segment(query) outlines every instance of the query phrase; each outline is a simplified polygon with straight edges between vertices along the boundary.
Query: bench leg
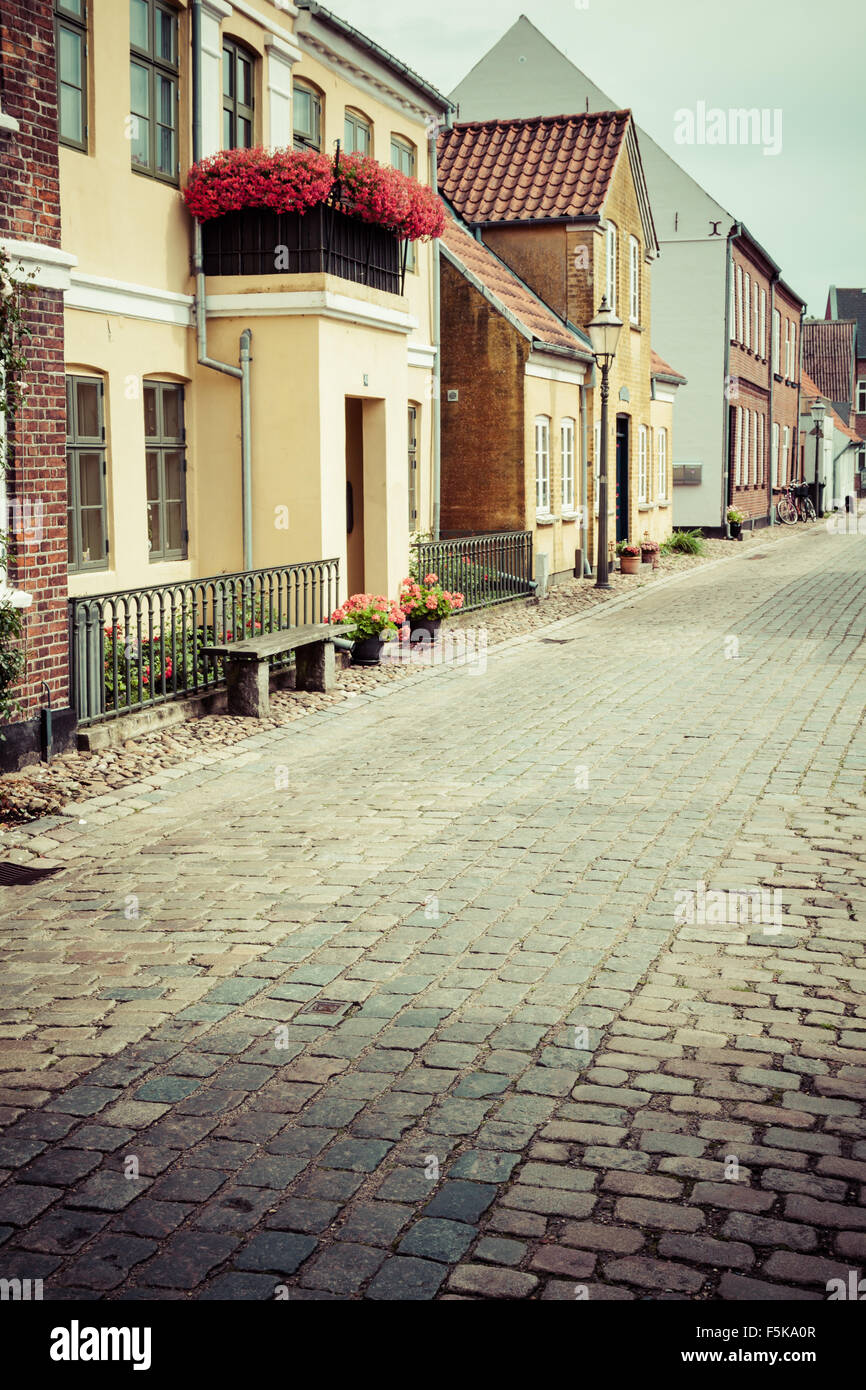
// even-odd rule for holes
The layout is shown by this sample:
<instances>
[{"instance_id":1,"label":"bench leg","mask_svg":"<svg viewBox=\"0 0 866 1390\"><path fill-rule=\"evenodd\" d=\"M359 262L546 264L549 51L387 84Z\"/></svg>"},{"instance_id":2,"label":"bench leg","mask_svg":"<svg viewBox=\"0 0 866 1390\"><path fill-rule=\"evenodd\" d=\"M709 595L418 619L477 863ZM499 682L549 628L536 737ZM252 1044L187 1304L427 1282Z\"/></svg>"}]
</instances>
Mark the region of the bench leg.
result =
<instances>
[{"instance_id":1,"label":"bench leg","mask_svg":"<svg viewBox=\"0 0 866 1390\"><path fill-rule=\"evenodd\" d=\"M228 711L229 715L258 718L267 718L269 714L269 682L270 670L268 661L235 661L227 660L226 665L226 676L228 692Z\"/></svg>"},{"instance_id":2,"label":"bench leg","mask_svg":"<svg viewBox=\"0 0 866 1390\"><path fill-rule=\"evenodd\" d=\"M295 653L296 673L296 689L301 691L322 692L330 692L336 685L336 675L335 647L331 641L323 641L298 648Z\"/></svg>"}]
</instances>

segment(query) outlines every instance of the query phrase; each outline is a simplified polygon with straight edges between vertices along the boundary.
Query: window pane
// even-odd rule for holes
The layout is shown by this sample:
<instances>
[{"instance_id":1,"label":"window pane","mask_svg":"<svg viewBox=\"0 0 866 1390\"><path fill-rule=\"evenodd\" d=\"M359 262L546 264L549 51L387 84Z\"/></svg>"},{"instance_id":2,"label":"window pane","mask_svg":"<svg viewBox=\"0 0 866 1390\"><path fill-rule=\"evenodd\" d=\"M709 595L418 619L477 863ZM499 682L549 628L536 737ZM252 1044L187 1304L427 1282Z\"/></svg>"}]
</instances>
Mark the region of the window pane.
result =
<instances>
[{"instance_id":1,"label":"window pane","mask_svg":"<svg viewBox=\"0 0 866 1390\"><path fill-rule=\"evenodd\" d=\"M59 96L59 134L61 138L81 143L84 139L82 94L79 90L65 85L61 85Z\"/></svg>"},{"instance_id":2,"label":"window pane","mask_svg":"<svg viewBox=\"0 0 866 1390\"><path fill-rule=\"evenodd\" d=\"M146 454L146 472L147 498L149 502L159 501L159 468L157 452L153 451Z\"/></svg>"},{"instance_id":3,"label":"window pane","mask_svg":"<svg viewBox=\"0 0 866 1390\"><path fill-rule=\"evenodd\" d=\"M159 507L158 503L148 504L148 532L149 548L151 553L157 553L162 551L162 546Z\"/></svg>"},{"instance_id":4,"label":"window pane","mask_svg":"<svg viewBox=\"0 0 866 1390\"><path fill-rule=\"evenodd\" d=\"M165 453L164 462L165 490L164 495L166 500L179 503L183 498L183 454L179 451Z\"/></svg>"},{"instance_id":5,"label":"window pane","mask_svg":"<svg viewBox=\"0 0 866 1390\"><path fill-rule=\"evenodd\" d=\"M163 437L168 440L180 440L182 436L182 391L177 388L163 389L162 397L163 401Z\"/></svg>"},{"instance_id":6,"label":"window pane","mask_svg":"<svg viewBox=\"0 0 866 1390\"><path fill-rule=\"evenodd\" d=\"M130 7L130 40L132 45L143 50L149 50L149 34L148 11L146 0L131 0Z\"/></svg>"},{"instance_id":7,"label":"window pane","mask_svg":"<svg viewBox=\"0 0 866 1390\"><path fill-rule=\"evenodd\" d=\"M297 133L310 135L311 131L311 94L304 89L296 87L294 91L294 126Z\"/></svg>"},{"instance_id":8,"label":"window pane","mask_svg":"<svg viewBox=\"0 0 866 1390\"><path fill-rule=\"evenodd\" d=\"M157 390L155 386L145 384L144 391L144 402L145 434L146 438L151 439L157 438L159 434L158 423L157 398Z\"/></svg>"},{"instance_id":9,"label":"window pane","mask_svg":"<svg viewBox=\"0 0 866 1390\"><path fill-rule=\"evenodd\" d=\"M84 17L83 5L85 0L59 0L58 8L74 15L80 18Z\"/></svg>"},{"instance_id":10,"label":"window pane","mask_svg":"<svg viewBox=\"0 0 866 1390\"><path fill-rule=\"evenodd\" d=\"M231 49L223 48L223 95L229 97L234 97L234 55Z\"/></svg>"},{"instance_id":11,"label":"window pane","mask_svg":"<svg viewBox=\"0 0 866 1390\"><path fill-rule=\"evenodd\" d=\"M234 147L234 143L232 125L232 116L231 111L223 110L223 149L230 149Z\"/></svg>"},{"instance_id":12,"label":"window pane","mask_svg":"<svg viewBox=\"0 0 866 1390\"><path fill-rule=\"evenodd\" d=\"M166 535L166 551L181 551L183 547L182 506L180 502L170 502L165 505Z\"/></svg>"},{"instance_id":13,"label":"window pane","mask_svg":"<svg viewBox=\"0 0 866 1390\"><path fill-rule=\"evenodd\" d=\"M252 136L252 127L251 122L243 118L238 118L237 145L240 148L251 148L253 143Z\"/></svg>"},{"instance_id":14,"label":"window pane","mask_svg":"<svg viewBox=\"0 0 866 1390\"><path fill-rule=\"evenodd\" d=\"M176 53L176 35L177 27L176 18L171 14L159 9L156 14L156 52L158 57L167 63L175 64L177 60Z\"/></svg>"},{"instance_id":15,"label":"window pane","mask_svg":"<svg viewBox=\"0 0 866 1390\"><path fill-rule=\"evenodd\" d=\"M101 509L93 507L83 510L81 518L82 538L82 563L102 561L105 555L105 550L102 515Z\"/></svg>"},{"instance_id":16,"label":"window pane","mask_svg":"<svg viewBox=\"0 0 866 1390\"><path fill-rule=\"evenodd\" d=\"M253 103L252 74L252 63L239 56L238 63L238 102L248 107L252 107Z\"/></svg>"},{"instance_id":17,"label":"window pane","mask_svg":"<svg viewBox=\"0 0 866 1390\"><path fill-rule=\"evenodd\" d=\"M78 438L101 439L100 383L96 381L77 380L76 386Z\"/></svg>"},{"instance_id":18,"label":"window pane","mask_svg":"<svg viewBox=\"0 0 866 1390\"><path fill-rule=\"evenodd\" d=\"M174 126L174 115L175 89L174 82L159 75L157 75L157 90L158 96L157 105L158 119L161 124L170 128Z\"/></svg>"},{"instance_id":19,"label":"window pane","mask_svg":"<svg viewBox=\"0 0 866 1390\"><path fill-rule=\"evenodd\" d=\"M101 507L102 499L102 453L80 453L79 458L80 501L81 507Z\"/></svg>"},{"instance_id":20,"label":"window pane","mask_svg":"<svg viewBox=\"0 0 866 1390\"><path fill-rule=\"evenodd\" d=\"M139 64L131 63L130 71L131 87L131 111L140 116L149 117L150 111L148 70Z\"/></svg>"},{"instance_id":21,"label":"window pane","mask_svg":"<svg viewBox=\"0 0 866 1390\"><path fill-rule=\"evenodd\" d=\"M58 60L59 74L62 81L78 87L82 86L82 67L83 45L82 36L64 27L59 28L59 49Z\"/></svg>"}]
</instances>

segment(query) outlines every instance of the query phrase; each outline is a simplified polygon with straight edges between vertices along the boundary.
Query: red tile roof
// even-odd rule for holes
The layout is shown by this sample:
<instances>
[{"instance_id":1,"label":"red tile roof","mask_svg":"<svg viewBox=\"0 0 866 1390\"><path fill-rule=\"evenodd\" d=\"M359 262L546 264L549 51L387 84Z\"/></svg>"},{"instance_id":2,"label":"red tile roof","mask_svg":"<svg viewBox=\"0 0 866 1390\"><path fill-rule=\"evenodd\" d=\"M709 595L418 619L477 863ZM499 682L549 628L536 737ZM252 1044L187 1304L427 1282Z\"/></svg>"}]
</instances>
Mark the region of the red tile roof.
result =
<instances>
[{"instance_id":1,"label":"red tile roof","mask_svg":"<svg viewBox=\"0 0 866 1390\"><path fill-rule=\"evenodd\" d=\"M864 442L858 434L848 425L844 421L806 371L801 370L801 388L803 400L803 408L801 413L805 413L808 406L814 399L824 399L828 406L837 430L858 444Z\"/></svg>"},{"instance_id":2,"label":"red tile roof","mask_svg":"<svg viewBox=\"0 0 866 1390\"><path fill-rule=\"evenodd\" d=\"M653 348L651 351L651 376L669 378L675 381L685 383L687 379L673 369L670 365L666 363Z\"/></svg>"},{"instance_id":3,"label":"red tile roof","mask_svg":"<svg viewBox=\"0 0 866 1390\"><path fill-rule=\"evenodd\" d=\"M506 222L546 219L568 219L600 214L631 122L631 114L627 109L600 113L460 123L442 133L439 140L439 188L469 223Z\"/></svg>"},{"instance_id":4,"label":"red tile roof","mask_svg":"<svg viewBox=\"0 0 866 1390\"><path fill-rule=\"evenodd\" d=\"M522 326L527 336L548 346L568 349L589 358L590 350L579 334L571 329L525 285L523 281L489 249L449 215L441 240L449 257L463 273L473 280Z\"/></svg>"},{"instance_id":5,"label":"red tile roof","mask_svg":"<svg viewBox=\"0 0 866 1390\"><path fill-rule=\"evenodd\" d=\"M850 320L806 320L803 325L802 339L803 367L822 394L830 401L838 403L850 403L852 394L852 379L854 367L854 322Z\"/></svg>"}]
</instances>

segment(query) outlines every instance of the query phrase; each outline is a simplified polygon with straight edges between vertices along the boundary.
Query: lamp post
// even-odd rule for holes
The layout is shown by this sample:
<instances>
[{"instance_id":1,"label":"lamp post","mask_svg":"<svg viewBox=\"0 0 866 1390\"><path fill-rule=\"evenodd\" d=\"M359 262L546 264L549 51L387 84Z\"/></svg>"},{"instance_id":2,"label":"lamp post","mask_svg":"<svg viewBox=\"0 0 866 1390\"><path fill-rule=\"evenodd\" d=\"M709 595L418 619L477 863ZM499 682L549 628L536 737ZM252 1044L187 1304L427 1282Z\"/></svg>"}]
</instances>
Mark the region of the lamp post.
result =
<instances>
[{"instance_id":1,"label":"lamp post","mask_svg":"<svg viewBox=\"0 0 866 1390\"><path fill-rule=\"evenodd\" d=\"M622 324L608 304L606 295L596 317L587 327L592 346L593 355L601 370L601 454L599 465L598 521L596 531L596 589L610 589L607 536L608 510L608 420L609 372L615 355Z\"/></svg>"},{"instance_id":2,"label":"lamp post","mask_svg":"<svg viewBox=\"0 0 866 1390\"><path fill-rule=\"evenodd\" d=\"M811 406L811 417L815 423L813 431L816 437L815 460L815 474L813 488L813 500L817 517L821 517L822 508L819 502L821 484L819 482L819 453L823 437L823 423L826 413L826 405L822 399L816 399Z\"/></svg>"}]
</instances>

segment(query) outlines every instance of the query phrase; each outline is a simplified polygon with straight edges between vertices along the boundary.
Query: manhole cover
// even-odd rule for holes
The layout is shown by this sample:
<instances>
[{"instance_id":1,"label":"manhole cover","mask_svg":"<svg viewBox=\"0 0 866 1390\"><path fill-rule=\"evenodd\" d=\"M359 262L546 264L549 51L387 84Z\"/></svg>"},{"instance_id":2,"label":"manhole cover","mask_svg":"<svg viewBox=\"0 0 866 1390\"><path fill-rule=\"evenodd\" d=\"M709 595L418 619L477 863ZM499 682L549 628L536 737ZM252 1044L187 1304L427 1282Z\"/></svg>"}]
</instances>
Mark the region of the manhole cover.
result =
<instances>
[{"instance_id":1,"label":"manhole cover","mask_svg":"<svg viewBox=\"0 0 866 1390\"><path fill-rule=\"evenodd\" d=\"M25 886L38 882L61 871L61 867L47 868L37 868L3 861L0 865L0 886Z\"/></svg>"},{"instance_id":2,"label":"manhole cover","mask_svg":"<svg viewBox=\"0 0 866 1390\"><path fill-rule=\"evenodd\" d=\"M299 1011L302 1014L322 1013L320 1014L335 1014L346 1007L347 1001L340 1000L324 999L319 998L310 1002Z\"/></svg>"}]
</instances>

